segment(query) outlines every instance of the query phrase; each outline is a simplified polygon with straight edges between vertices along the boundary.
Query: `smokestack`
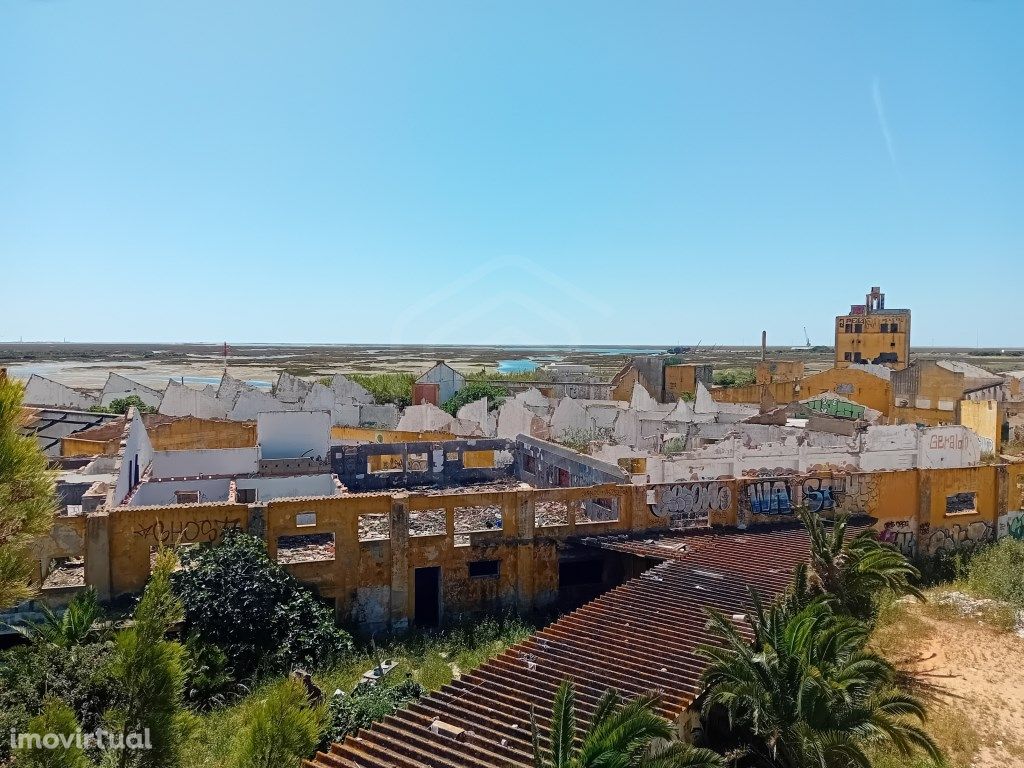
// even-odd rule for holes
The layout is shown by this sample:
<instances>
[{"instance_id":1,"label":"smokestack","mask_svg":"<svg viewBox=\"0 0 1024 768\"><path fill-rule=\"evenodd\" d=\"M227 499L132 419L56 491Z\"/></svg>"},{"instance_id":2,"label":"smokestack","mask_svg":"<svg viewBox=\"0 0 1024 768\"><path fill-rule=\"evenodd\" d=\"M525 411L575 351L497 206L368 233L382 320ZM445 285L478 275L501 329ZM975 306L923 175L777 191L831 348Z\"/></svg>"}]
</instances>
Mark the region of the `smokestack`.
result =
<instances>
[{"instance_id":1,"label":"smokestack","mask_svg":"<svg viewBox=\"0 0 1024 768\"><path fill-rule=\"evenodd\" d=\"M766 360L767 331L763 329L761 340L761 358L762 362Z\"/></svg>"}]
</instances>

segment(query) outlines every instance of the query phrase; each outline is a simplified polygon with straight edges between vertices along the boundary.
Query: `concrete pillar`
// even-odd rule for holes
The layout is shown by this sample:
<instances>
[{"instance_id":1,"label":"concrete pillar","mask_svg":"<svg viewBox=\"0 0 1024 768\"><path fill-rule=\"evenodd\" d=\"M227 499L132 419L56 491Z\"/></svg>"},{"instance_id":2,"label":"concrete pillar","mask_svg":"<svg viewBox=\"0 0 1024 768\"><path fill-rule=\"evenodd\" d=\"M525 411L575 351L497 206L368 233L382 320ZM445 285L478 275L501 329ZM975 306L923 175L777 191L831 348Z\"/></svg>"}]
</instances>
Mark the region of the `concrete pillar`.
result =
<instances>
[{"instance_id":1,"label":"concrete pillar","mask_svg":"<svg viewBox=\"0 0 1024 768\"><path fill-rule=\"evenodd\" d=\"M931 522L931 502L932 494L930 474L928 471L923 471L917 468L919 494L918 499L917 521L918 523L917 529L920 537L922 532L930 530ZM923 541L918 542L919 551L924 551L922 546L927 543Z\"/></svg>"},{"instance_id":2,"label":"concrete pillar","mask_svg":"<svg viewBox=\"0 0 1024 768\"><path fill-rule=\"evenodd\" d=\"M995 516L997 521L999 516L1005 515L1009 511L1010 503L1010 490L1008 466L1004 464L995 466L996 476L996 505Z\"/></svg>"},{"instance_id":3,"label":"concrete pillar","mask_svg":"<svg viewBox=\"0 0 1024 768\"><path fill-rule=\"evenodd\" d=\"M109 513L104 509L87 515L86 520L84 569L85 583L95 589L99 600L108 600L112 598L111 579Z\"/></svg>"},{"instance_id":4,"label":"concrete pillar","mask_svg":"<svg viewBox=\"0 0 1024 768\"><path fill-rule=\"evenodd\" d=\"M397 494L392 496L392 503L390 515L391 559L390 617L392 629L403 630L409 626L410 573L408 552L409 538L408 494Z\"/></svg>"},{"instance_id":5,"label":"concrete pillar","mask_svg":"<svg viewBox=\"0 0 1024 768\"><path fill-rule=\"evenodd\" d=\"M527 614L534 606L535 593L534 578L534 541L535 509L533 493L529 491L518 491L516 495L516 518L515 522L517 547L516 559L517 577L517 607L520 613Z\"/></svg>"}]
</instances>

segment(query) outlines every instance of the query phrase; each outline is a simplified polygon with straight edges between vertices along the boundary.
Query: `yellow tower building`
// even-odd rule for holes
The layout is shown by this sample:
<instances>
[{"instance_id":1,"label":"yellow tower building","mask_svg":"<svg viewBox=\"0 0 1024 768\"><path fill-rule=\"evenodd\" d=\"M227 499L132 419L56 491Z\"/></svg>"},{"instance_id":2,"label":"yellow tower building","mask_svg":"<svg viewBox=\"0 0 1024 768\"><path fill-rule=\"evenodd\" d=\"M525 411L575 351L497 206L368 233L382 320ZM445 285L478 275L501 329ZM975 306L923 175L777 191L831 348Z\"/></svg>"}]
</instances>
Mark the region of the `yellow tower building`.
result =
<instances>
[{"instance_id":1,"label":"yellow tower building","mask_svg":"<svg viewBox=\"0 0 1024 768\"><path fill-rule=\"evenodd\" d=\"M895 370L903 370L909 363L911 313L909 309L886 309L885 304L885 294L881 292L879 287L872 287L864 304L851 306L850 313L836 318L835 348L835 366L841 368L857 363L873 363L885 365Z\"/></svg>"}]
</instances>

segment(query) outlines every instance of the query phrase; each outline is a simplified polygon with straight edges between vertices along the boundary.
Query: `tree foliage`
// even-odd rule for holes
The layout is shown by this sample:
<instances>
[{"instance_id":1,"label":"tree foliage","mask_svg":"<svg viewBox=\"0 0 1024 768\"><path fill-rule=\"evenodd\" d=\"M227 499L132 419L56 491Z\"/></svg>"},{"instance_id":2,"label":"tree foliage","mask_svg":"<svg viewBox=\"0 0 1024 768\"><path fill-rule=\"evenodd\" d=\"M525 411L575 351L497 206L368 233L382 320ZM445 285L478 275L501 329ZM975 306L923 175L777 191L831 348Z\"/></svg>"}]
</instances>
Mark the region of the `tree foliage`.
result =
<instances>
[{"instance_id":1,"label":"tree foliage","mask_svg":"<svg viewBox=\"0 0 1024 768\"><path fill-rule=\"evenodd\" d=\"M16 765L20 768L90 768L91 764L83 749L75 743L62 744L55 748L30 744L16 751ZM58 699L48 698L44 704L41 712L29 722L25 733L37 735L41 738L49 734L68 737L74 735L80 726L73 710L66 704Z\"/></svg>"},{"instance_id":2,"label":"tree foliage","mask_svg":"<svg viewBox=\"0 0 1024 768\"><path fill-rule=\"evenodd\" d=\"M310 706L304 686L297 679L290 677L270 687L255 706L255 710L246 728L240 735L231 764L233 768L298 768L302 759L309 757L318 743L323 722L322 708Z\"/></svg>"},{"instance_id":3,"label":"tree foliage","mask_svg":"<svg viewBox=\"0 0 1024 768\"><path fill-rule=\"evenodd\" d=\"M727 716L731 736L746 754L744 764L766 768L871 768L867 748L878 743L893 747L907 758L921 749L936 762L943 756L935 743L920 725L925 719L924 705L916 698L895 688L896 670L880 656L864 649L870 633L866 625L847 615L835 613L829 600L818 595L802 606L807 594L797 595L796 591L766 610L755 593L750 621L754 641L739 632L733 622L717 611L709 610L709 626L721 645L703 646L697 652L710 663L703 677L707 690L703 710L706 720L722 710Z\"/></svg>"},{"instance_id":4,"label":"tree foliage","mask_svg":"<svg viewBox=\"0 0 1024 768\"><path fill-rule=\"evenodd\" d=\"M673 726L656 712L657 697L646 694L624 703L615 691L608 689L599 701L593 718L578 741L575 688L571 681L565 679L556 692L547 738L542 736L535 711L531 708L531 733L535 768L596 768L607 766L646 768L724 768L725 761L714 752L673 741Z\"/></svg>"},{"instance_id":5,"label":"tree foliage","mask_svg":"<svg viewBox=\"0 0 1024 768\"><path fill-rule=\"evenodd\" d=\"M923 600L923 595L915 585L921 576L903 554L890 545L879 541L874 530L866 530L850 538L846 537L848 518L842 514L829 525L819 516L803 508L799 513L810 537L810 565L821 591L835 599L842 611L859 619L869 619L874 616L877 596L885 590L891 590L896 596L911 595Z\"/></svg>"},{"instance_id":6,"label":"tree foliage","mask_svg":"<svg viewBox=\"0 0 1024 768\"><path fill-rule=\"evenodd\" d=\"M95 591L91 586L77 593L61 614L56 613L43 603L40 607L44 620L39 623L17 627L19 633L31 640L71 653L99 635L97 624L103 616Z\"/></svg>"},{"instance_id":7,"label":"tree foliage","mask_svg":"<svg viewBox=\"0 0 1024 768\"><path fill-rule=\"evenodd\" d=\"M171 574L177 562L173 552L163 551L157 554L156 566L133 616L132 624L117 633L110 669L117 688L114 703L106 715L108 730L127 739L128 735L149 733L150 749L120 749L114 762L118 768L173 768L176 764L189 721L182 707L184 680L184 650L179 643L165 639L166 633L182 616L182 606L171 589Z\"/></svg>"},{"instance_id":8,"label":"tree foliage","mask_svg":"<svg viewBox=\"0 0 1024 768\"><path fill-rule=\"evenodd\" d=\"M21 384L0 373L0 609L11 607L33 596L34 590L30 585L33 563L27 550L34 540L50 531L57 508L54 477L47 467L47 459L39 448L35 438L18 434L25 420L21 407L23 392Z\"/></svg>"},{"instance_id":9,"label":"tree foliage","mask_svg":"<svg viewBox=\"0 0 1024 768\"><path fill-rule=\"evenodd\" d=\"M450 398L440 407L454 417L462 406L480 399L486 397L488 401L488 409L492 410L500 406L509 393L506 388L488 381L478 380L469 380L465 386Z\"/></svg>"},{"instance_id":10,"label":"tree foliage","mask_svg":"<svg viewBox=\"0 0 1024 768\"><path fill-rule=\"evenodd\" d=\"M182 568L173 575L174 591L184 603L185 631L220 648L229 658L239 681L264 672L268 674L287 672L295 666L313 669L329 665L349 652L352 647L351 637L335 625L333 612L278 564L270 560L263 541L240 531L227 531L220 545L186 551L182 555Z\"/></svg>"}]
</instances>

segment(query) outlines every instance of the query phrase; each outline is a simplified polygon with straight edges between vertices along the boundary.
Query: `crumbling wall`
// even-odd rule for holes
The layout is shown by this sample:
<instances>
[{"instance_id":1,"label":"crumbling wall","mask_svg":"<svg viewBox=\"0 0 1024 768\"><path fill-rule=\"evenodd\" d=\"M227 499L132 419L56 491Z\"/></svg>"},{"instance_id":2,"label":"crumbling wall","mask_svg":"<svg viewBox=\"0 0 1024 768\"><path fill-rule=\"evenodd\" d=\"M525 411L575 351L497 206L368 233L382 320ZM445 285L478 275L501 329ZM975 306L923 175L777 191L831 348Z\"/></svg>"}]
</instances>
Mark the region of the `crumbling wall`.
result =
<instances>
[{"instance_id":1,"label":"crumbling wall","mask_svg":"<svg viewBox=\"0 0 1024 768\"><path fill-rule=\"evenodd\" d=\"M86 410L99 404L99 397L69 387L38 375L32 374L25 386L23 401L26 405L34 405L70 408Z\"/></svg>"},{"instance_id":2,"label":"crumbling wall","mask_svg":"<svg viewBox=\"0 0 1024 768\"><path fill-rule=\"evenodd\" d=\"M331 451L331 469L347 488L358 491L427 486L453 486L491 481L514 476L514 459L515 443L501 439L470 439L436 442L415 442L332 446Z\"/></svg>"}]
</instances>

